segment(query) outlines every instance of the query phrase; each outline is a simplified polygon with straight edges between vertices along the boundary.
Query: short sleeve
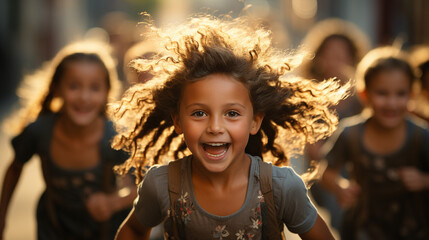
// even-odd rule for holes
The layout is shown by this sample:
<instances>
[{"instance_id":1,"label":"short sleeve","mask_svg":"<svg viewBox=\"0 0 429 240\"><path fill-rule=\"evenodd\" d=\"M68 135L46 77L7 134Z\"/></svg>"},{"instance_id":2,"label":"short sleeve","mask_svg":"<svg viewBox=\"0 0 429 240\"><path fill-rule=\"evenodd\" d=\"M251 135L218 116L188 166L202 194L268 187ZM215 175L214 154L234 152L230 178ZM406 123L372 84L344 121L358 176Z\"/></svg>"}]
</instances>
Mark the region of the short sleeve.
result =
<instances>
[{"instance_id":1,"label":"short sleeve","mask_svg":"<svg viewBox=\"0 0 429 240\"><path fill-rule=\"evenodd\" d=\"M138 195L134 203L134 210L137 217L142 225L146 227L153 227L161 223L167 216L167 211L169 207L168 182L168 170L167 166L153 166L148 172L145 176L143 181L140 184L138 188Z\"/></svg>"},{"instance_id":2,"label":"short sleeve","mask_svg":"<svg viewBox=\"0 0 429 240\"><path fill-rule=\"evenodd\" d=\"M28 125L21 133L12 139L11 143L15 153L15 160L16 160L23 164L30 160L32 156L36 153L37 149L37 139L34 122L33 124Z\"/></svg>"},{"instance_id":3,"label":"short sleeve","mask_svg":"<svg viewBox=\"0 0 429 240\"><path fill-rule=\"evenodd\" d=\"M294 233L300 234L308 232L313 226L317 218L317 210L311 202L307 194L307 188L302 180L291 168L287 167L280 168L278 167L273 167L273 181L274 199L278 211L281 215L282 220L290 231Z\"/></svg>"}]
</instances>

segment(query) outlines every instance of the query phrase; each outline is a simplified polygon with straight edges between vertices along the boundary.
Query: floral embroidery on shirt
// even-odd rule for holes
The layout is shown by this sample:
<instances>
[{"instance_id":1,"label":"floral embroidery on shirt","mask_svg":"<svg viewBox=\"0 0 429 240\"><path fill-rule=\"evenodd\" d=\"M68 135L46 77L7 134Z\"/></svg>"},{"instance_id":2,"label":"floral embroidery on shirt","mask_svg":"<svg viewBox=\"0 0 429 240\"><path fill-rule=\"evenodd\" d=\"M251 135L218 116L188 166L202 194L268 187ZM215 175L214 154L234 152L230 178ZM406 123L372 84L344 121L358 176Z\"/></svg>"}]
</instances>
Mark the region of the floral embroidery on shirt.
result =
<instances>
[{"instance_id":1,"label":"floral embroidery on shirt","mask_svg":"<svg viewBox=\"0 0 429 240\"><path fill-rule=\"evenodd\" d=\"M258 198L260 203L263 203L264 201L264 197L260 190L259 189L259 193Z\"/></svg>"},{"instance_id":2,"label":"floral embroidery on shirt","mask_svg":"<svg viewBox=\"0 0 429 240\"><path fill-rule=\"evenodd\" d=\"M258 218L254 219L256 218L251 218L252 223L250 227L254 229L259 229L259 226L263 225L262 224L262 223Z\"/></svg>"},{"instance_id":3,"label":"floral embroidery on shirt","mask_svg":"<svg viewBox=\"0 0 429 240\"><path fill-rule=\"evenodd\" d=\"M245 230L240 229L235 235L237 236L236 240L244 240L245 238L244 239L245 231Z\"/></svg>"},{"instance_id":4,"label":"floral embroidery on shirt","mask_svg":"<svg viewBox=\"0 0 429 240\"><path fill-rule=\"evenodd\" d=\"M178 202L178 206L177 206L179 210L180 216L184 224L185 224L191 220L190 217L191 214L193 209L193 205L192 201L189 201L189 196L188 192L183 193L177 201Z\"/></svg>"},{"instance_id":5,"label":"floral embroidery on shirt","mask_svg":"<svg viewBox=\"0 0 429 240\"><path fill-rule=\"evenodd\" d=\"M218 225L215 229L215 231L213 233L213 237L216 239L222 240L225 237L229 236L229 232L226 229L226 225Z\"/></svg>"},{"instance_id":6,"label":"floral embroidery on shirt","mask_svg":"<svg viewBox=\"0 0 429 240\"><path fill-rule=\"evenodd\" d=\"M262 221L261 204L261 198L260 198L262 195L260 191L259 193L259 197L258 197L260 201L257 203L256 207L251 209L252 213L252 215L250 218L251 222L250 227L252 229L259 229L262 225ZM262 199L263 201L263 196Z\"/></svg>"},{"instance_id":7,"label":"floral embroidery on shirt","mask_svg":"<svg viewBox=\"0 0 429 240\"><path fill-rule=\"evenodd\" d=\"M247 239L250 240L252 240L255 235L256 234L248 233L247 235Z\"/></svg>"}]
</instances>

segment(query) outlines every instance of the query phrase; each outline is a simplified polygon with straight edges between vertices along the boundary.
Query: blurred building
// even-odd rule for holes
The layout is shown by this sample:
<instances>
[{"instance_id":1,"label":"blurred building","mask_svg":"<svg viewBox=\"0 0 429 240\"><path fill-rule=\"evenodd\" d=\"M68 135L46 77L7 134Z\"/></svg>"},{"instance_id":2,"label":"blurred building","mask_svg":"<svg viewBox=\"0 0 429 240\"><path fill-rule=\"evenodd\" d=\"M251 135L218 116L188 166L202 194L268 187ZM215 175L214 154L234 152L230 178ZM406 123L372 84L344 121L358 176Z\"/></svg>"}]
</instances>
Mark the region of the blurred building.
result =
<instances>
[{"instance_id":1,"label":"blurred building","mask_svg":"<svg viewBox=\"0 0 429 240\"><path fill-rule=\"evenodd\" d=\"M37 68L43 62L53 57L56 51L68 42L81 38L89 28L101 27L101 19L108 13L114 11L121 11L128 15L130 19L136 22L139 20L139 12L146 11L152 14L159 23L175 21L196 12L206 12L214 14L228 14L235 16L242 14L249 14L256 17L264 18L273 30L274 34L281 33L277 35L279 46L296 47L311 26L317 21L330 17L337 17L353 22L366 32L374 46L382 44L391 44L395 39L402 41L405 47L420 43L429 43L429 14L429 2L424 0L363 0L359 1L349 0L236 0L186 0L182 1L164 0L94 0L90 1L78 0L73 1L63 0L6 0L0 2L0 50L3 74L1 101L13 96L14 89L23 74ZM251 6L243 12L244 4Z\"/></svg>"}]
</instances>

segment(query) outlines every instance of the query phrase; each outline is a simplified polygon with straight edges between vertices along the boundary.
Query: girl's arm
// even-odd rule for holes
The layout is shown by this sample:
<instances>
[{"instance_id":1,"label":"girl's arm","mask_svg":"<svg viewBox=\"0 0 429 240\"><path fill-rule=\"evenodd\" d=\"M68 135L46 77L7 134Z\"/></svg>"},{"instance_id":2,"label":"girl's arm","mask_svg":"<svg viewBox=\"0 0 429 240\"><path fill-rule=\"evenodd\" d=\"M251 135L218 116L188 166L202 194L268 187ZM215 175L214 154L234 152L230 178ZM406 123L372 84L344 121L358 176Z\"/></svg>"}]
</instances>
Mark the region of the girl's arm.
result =
<instances>
[{"instance_id":1,"label":"girl's arm","mask_svg":"<svg viewBox=\"0 0 429 240\"><path fill-rule=\"evenodd\" d=\"M357 200L357 198L360 193L360 187L354 182L341 177L338 169L328 167L324 172L321 180L322 186L326 188L326 189L334 194L338 201L341 207L347 208L355 204Z\"/></svg>"},{"instance_id":2,"label":"girl's arm","mask_svg":"<svg viewBox=\"0 0 429 240\"><path fill-rule=\"evenodd\" d=\"M333 240L334 238L332 234L323 219L318 215L315 223L311 229L307 232L303 234L300 234L300 237L304 240Z\"/></svg>"},{"instance_id":3,"label":"girl's arm","mask_svg":"<svg viewBox=\"0 0 429 240\"><path fill-rule=\"evenodd\" d=\"M115 240L148 240L150 236L151 228L147 228L141 225L136 216L133 209L125 220L119 228L117 234L115 238Z\"/></svg>"},{"instance_id":4,"label":"girl's arm","mask_svg":"<svg viewBox=\"0 0 429 240\"><path fill-rule=\"evenodd\" d=\"M122 180L123 184L119 190L114 192L110 194L107 194L100 192L92 194L88 199L86 203L87 208L93 218L98 221L105 221L109 219L115 213L123 209L130 207L137 195L137 188L135 184L126 176Z\"/></svg>"},{"instance_id":5,"label":"girl's arm","mask_svg":"<svg viewBox=\"0 0 429 240\"><path fill-rule=\"evenodd\" d=\"M23 166L23 164L19 162L14 159L8 168L5 175L2 187L0 203L0 239L3 239L3 234L5 226L7 210L9 205L10 200L14 191L21 174Z\"/></svg>"},{"instance_id":6,"label":"girl's arm","mask_svg":"<svg viewBox=\"0 0 429 240\"><path fill-rule=\"evenodd\" d=\"M414 167L404 167L399 170L399 175L406 188L410 191L422 191L426 189L429 189L429 174L425 173Z\"/></svg>"}]
</instances>

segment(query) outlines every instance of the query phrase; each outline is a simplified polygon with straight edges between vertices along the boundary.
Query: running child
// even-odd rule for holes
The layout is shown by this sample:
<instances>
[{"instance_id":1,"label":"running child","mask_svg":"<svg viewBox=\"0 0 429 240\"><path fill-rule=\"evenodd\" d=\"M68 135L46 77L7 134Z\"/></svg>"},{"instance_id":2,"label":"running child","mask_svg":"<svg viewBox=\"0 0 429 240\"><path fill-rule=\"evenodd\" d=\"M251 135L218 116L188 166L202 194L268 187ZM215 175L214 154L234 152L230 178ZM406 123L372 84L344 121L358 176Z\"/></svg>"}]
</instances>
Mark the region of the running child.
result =
<instances>
[{"instance_id":1,"label":"running child","mask_svg":"<svg viewBox=\"0 0 429 240\"><path fill-rule=\"evenodd\" d=\"M339 202L346 210L345 216L342 224L342 239L429 239L429 233L429 168L429 131L419 125L410 118L407 109L414 77L413 72L401 51L390 47L376 48L368 53L359 64L357 70L358 90L366 103L370 111L345 120L341 122L342 127L325 145L327 156L328 166L322 178L322 184L336 196ZM338 173L343 165L349 166L350 181L343 179Z\"/></svg>"},{"instance_id":2,"label":"running child","mask_svg":"<svg viewBox=\"0 0 429 240\"><path fill-rule=\"evenodd\" d=\"M1 195L0 210L0 233L2 237L5 228L6 214L11 198L24 166L35 154L40 157L46 188L39 201L37 209L37 231L38 239L113 239L117 229L128 213L135 195L131 181L128 190L119 188L113 170L113 165L122 163L128 156L123 152L114 150L110 147L111 139L115 134L112 123L106 117L105 111L107 102L117 97L120 85L116 75L114 61L109 55L107 46L100 43L80 42L69 45L61 50L49 65L27 78L20 90L21 96L29 98L22 110L23 115L19 116L24 124L18 135L12 139L15 156L6 172ZM119 178L122 182L126 183L128 178Z\"/></svg>"},{"instance_id":3,"label":"running child","mask_svg":"<svg viewBox=\"0 0 429 240\"><path fill-rule=\"evenodd\" d=\"M152 227L164 222L166 239L281 239L283 224L304 239L333 239L330 231L307 196L307 189L302 179L289 167L277 167L288 165L288 156L295 151L301 151L306 141L315 141L329 135L335 128L337 117L328 108L347 95L348 86L341 87L339 83L333 80L318 83L285 75L289 70L297 65L300 59L271 47L270 33L246 18L220 19L209 16L191 18L188 22L168 28L156 29L160 40L164 40L167 51L157 60L135 61L135 67L152 71L153 79L143 84L137 84L127 91L121 102L111 108L120 132L115 138L113 145L131 152L131 158L117 169L124 174L131 166L136 169L138 180L142 180L134 208L117 233L117 239L147 239ZM167 166L156 165L175 159ZM147 171L145 166L155 165ZM275 166L264 162L272 162Z\"/></svg>"}]
</instances>

